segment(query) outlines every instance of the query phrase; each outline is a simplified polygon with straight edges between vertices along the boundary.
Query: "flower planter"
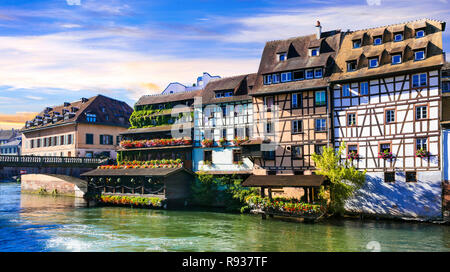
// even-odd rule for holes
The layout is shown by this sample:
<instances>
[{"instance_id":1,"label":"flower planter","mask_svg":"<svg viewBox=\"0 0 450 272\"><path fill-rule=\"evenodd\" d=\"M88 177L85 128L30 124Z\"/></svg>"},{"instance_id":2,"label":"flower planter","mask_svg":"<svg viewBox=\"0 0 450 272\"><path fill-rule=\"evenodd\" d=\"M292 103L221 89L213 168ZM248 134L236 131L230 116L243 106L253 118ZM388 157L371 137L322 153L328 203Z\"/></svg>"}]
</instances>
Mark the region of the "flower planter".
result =
<instances>
[{"instance_id":1,"label":"flower planter","mask_svg":"<svg viewBox=\"0 0 450 272\"><path fill-rule=\"evenodd\" d=\"M417 149L415 156L419 158L428 158L430 155L431 154L427 151L422 149L418 150Z\"/></svg>"},{"instance_id":2,"label":"flower planter","mask_svg":"<svg viewBox=\"0 0 450 272\"><path fill-rule=\"evenodd\" d=\"M378 158L387 159L392 159L393 157L393 156L392 152L382 152L378 153Z\"/></svg>"},{"instance_id":3,"label":"flower planter","mask_svg":"<svg viewBox=\"0 0 450 272\"><path fill-rule=\"evenodd\" d=\"M359 154L355 152L352 152L347 155L347 159L354 160L358 160L359 158Z\"/></svg>"}]
</instances>

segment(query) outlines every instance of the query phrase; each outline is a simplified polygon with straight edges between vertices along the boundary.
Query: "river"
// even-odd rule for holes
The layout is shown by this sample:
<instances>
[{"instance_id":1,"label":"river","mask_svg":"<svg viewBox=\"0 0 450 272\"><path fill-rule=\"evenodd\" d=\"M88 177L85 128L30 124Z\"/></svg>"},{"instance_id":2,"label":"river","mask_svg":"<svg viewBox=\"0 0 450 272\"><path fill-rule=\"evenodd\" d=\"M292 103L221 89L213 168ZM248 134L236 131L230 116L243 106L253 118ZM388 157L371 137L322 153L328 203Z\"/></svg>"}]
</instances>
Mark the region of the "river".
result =
<instances>
[{"instance_id":1,"label":"river","mask_svg":"<svg viewBox=\"0 0 450 272\"><path fill-rule=\"evenodd\" d=\"M20 184L0 182L0 251L148 251L284 251L370 251L374 250L389 251L450 251L450 226L404 222L344 220L311 224L284 221L275 219L261 220L260 216L244 214L231 214L211 212L154 210L113 207L85 207L84 203L69 197L59 197L24 194L20 194Z\"/></svg>"}]
</instances>

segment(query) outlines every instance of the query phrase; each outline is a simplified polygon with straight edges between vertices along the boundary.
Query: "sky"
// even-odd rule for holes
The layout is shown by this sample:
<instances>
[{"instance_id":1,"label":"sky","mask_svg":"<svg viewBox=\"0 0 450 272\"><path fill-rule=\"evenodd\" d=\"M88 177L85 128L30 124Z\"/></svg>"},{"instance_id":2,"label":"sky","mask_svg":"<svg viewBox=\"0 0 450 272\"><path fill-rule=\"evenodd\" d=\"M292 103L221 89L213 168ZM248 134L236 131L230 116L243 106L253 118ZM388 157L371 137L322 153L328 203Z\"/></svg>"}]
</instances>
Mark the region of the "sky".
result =
<instances>
[{"instance_id":1,"label":"sky","mask_svg":"<svg viewBox=\"0 0 450 272\"><path fill-rule=\"evenodd\" d=\"M257 72L265 42L315 33L314 24L319 19L324 31L335 29L355 30L392 24L424 18L448 21L450 13L450 0L365 0L345 1L323 0L231 0L223 1L201 0L38 0L0 0L0 129L21 128L26 120L30 120L47 106L53 106L100 94L124 101L132 107L141 95L160 93L171 82L179 82L191 86L204 71L221 77ZM450 52L450 30L443 33L444 51Z\"/></svg>"}]
</instances>

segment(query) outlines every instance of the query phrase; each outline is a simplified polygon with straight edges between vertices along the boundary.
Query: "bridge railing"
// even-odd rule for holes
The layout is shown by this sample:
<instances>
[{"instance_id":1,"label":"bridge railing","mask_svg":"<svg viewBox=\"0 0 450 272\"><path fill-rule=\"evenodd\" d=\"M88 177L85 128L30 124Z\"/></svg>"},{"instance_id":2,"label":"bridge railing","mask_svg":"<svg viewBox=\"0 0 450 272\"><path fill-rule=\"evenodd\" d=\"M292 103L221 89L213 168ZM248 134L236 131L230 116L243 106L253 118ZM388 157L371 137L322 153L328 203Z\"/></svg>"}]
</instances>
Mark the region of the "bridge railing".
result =
<instances>
[{"instance_id":1,"label":"bridge railing","mask_svg":"<svg viewBox=\"0 0 450 272\"><path fill-rule=\"evenodd\" d=\"M107 160L99 158L75 157L67 157L45 156L30 156L4 155L0 155L0 165L4 164L13 165L18 165L16 166L25 165L100 165L105 163Z\"/></svg>"}]
</instances>

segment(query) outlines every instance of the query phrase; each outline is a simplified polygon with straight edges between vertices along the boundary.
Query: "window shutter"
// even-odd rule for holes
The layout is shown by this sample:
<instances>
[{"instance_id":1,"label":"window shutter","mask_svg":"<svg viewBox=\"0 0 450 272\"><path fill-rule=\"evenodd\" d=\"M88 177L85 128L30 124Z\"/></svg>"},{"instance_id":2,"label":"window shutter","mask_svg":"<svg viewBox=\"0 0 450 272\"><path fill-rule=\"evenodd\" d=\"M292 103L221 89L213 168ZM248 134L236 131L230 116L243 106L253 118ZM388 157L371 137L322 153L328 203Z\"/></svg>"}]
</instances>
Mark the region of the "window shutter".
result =
<instances>
[{"instance_id":1,"label":"window shutter","mask_svg":"<svg viewBox=\"0 0 450 272\"><path fill-rule=\"evenodd\" d=\"M103 145L104 144L103 139L103 135L98 136L100 137L100 144Z\"/></svg>"}]
</instances>

